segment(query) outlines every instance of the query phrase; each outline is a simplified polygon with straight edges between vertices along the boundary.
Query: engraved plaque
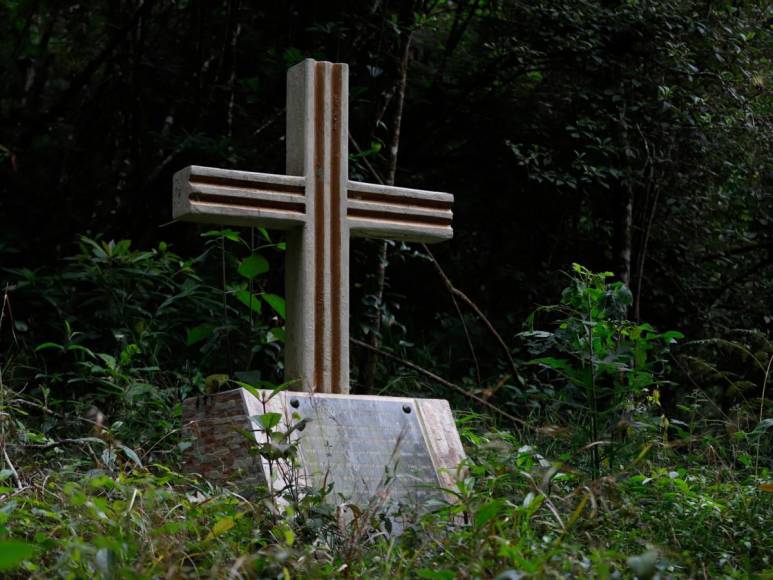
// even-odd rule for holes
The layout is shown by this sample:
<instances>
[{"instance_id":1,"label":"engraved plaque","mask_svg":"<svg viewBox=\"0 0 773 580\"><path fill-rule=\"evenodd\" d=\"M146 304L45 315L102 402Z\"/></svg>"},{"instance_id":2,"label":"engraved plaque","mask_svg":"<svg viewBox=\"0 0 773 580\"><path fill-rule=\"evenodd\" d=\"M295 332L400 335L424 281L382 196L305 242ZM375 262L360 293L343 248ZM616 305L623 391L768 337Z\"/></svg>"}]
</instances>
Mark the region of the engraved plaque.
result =
<instances>
[{"instance_id":1,"label":"engraved plaque","mask_svg":"<svg viewBox=\"0 0 773 580\"><path fill-rule=\"evenodd\" d=\"M419 421L417 410L412 401L319 397L294 397L290 395L291 402L298 402L295 411L309 422L299 437L301 464L307 476L315 485L320 486L326 481L334 483L333 493L340 499L364 506L375 495L387 497L394 503L419 504L438 494L439 481Z\"/></svg>"},{"instance_id":2,"label":"engraved plaque","mask_svg":"<svg viewBox=\"0 0 773 580\"><path fill-rule=\"evenodd\" d=\"M301 492L310 487L320 488L333 483L333 489L328 498L334 504L351 503L364 508L374 500L391 513L400 505L418 507L428 499L444 497L442 488L454 488L464 453L449 405L445 400L307 393L260 391L258 399L243 388L186 401L183 405L183 423L192 440L192 446L184 455L187 470L202 474L213 482L234 484L247 490L260 483L269 484L275 492L293 488ZM265 413L278 413L282 419L274 430L290 432L290 438L299 445L296 465L256 457L244 435L252 433L256 444L264 444L267 439L258 417Z\"/></svg>"}]
</instances>

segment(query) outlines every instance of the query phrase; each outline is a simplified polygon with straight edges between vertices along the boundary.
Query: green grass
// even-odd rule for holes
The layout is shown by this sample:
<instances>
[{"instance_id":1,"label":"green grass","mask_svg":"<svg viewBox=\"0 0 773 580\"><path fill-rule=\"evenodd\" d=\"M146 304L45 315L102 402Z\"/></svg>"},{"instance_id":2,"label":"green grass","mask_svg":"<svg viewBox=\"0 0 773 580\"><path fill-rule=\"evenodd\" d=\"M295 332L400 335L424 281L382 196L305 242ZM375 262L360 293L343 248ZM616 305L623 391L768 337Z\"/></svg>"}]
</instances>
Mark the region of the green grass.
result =
<instances>
[{"instance_id":1,"label":"green grass","mask_svg":"<svg viewBox=\"0 0 773 580\"><path fill-rule=\"evenodd\" d=\"M758 485L750 472L724 470L708 464L676 467L644 460L637 466L593 481L565 466L548 462L532 449L522 447L511 434L502 431L475 435L466 472L453 502L438 504L399 537L386 534L377 514L365 511L356 521L341 521L320 493L310 493L301 503L282 510L257 490L232 491L174 473L160 464L140 469L131 460L116 458L111 465L80 459L71 451L48 452L48 463L25 464L21 455L17 479L5 469L0 491L0 535L7 551L25 556L8 573L39 578L123 577L225 577L231 575L278 577L387 577L452 578L590 576L733 577L769 576L773 571L773 496Z\"/></svg>"},{"instance_id":2,"label":"green grass","mask_svg":"<svg viewBox=\"0 0 773 580\"><path fill-rule=\"evenodd\" d=\"M276 310L256 312L228 297L250 289L251 280L211 279L226 266L245 274L252 259L235 231L208 236L203 255L183 261L164 244L150 251L133 251L128 242L106 243L83 238L80 253L55 272L12 271L13 290L5 293L0 328L0 576L38 578L343 577L448 578L594 577L773 578L773 489L770 405L764 394L773 355L773 342L760 331L715 341L692 341L681 353L671 350L680 333L659 333L647 324L631 324L625 315L631 294L621 285L576 265L560 305L541 309L518 338L519 378L490 369L491 403L518 414L525 424L496 423L500 418L462 411L457 422L469 458L446 502L434 502L399 535L389 534L383 515L368 506L340 509L331 490L309 490L298 500L277 501L266 490L219 487L179 472L184 442L179 433L181 401L206 389L208 381L229 368L250 370L236 377L270 387L270 378L280 374ZM393 389L442 396L415 376L383 369ZM455 408L469 408L470 400L456 395ZM464 387L484 395L481 384L468 381ZM674 398L670 406L661 403L662 392Z\"/></svg>"}]
</instances>

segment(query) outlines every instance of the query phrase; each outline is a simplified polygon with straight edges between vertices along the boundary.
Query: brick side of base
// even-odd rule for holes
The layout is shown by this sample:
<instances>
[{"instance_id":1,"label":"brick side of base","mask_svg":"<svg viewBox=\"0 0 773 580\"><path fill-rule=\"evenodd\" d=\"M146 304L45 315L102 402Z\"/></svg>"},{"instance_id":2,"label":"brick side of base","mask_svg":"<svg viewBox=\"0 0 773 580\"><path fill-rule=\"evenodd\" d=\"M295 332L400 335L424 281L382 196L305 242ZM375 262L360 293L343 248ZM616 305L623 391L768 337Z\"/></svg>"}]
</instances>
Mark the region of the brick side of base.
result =
<instances>
[{"instance_id":1,"label":"brick side of base","mask_svg":"<svg viewBox=\"0 0 773 580\"><path fill-rule=\"evenodd\" d=\"M190 440L193 444L183 453L183 464L186 472L199 474L211 482L219 484L234 483L240 487L258 484L264 482L259 457L249 454L255 443L254 437L249 438L253 428L247 414L242 390L238 389L213 395L188 399L183 402L182 418L184 439Z\"/></svg>"}]
</instances>

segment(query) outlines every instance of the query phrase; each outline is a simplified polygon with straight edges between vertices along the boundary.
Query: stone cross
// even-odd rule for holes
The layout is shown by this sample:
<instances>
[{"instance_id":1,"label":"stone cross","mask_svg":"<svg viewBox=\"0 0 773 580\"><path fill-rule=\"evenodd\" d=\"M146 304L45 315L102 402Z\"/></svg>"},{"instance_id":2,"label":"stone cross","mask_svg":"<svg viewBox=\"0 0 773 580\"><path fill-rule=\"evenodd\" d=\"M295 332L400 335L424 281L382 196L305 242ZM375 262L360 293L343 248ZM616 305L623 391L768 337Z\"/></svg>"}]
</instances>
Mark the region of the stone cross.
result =
<instances>
[{"instance_id":1,"label":"stone cross","mask_svg":"<svg viewBox=\"0 0 773 580\"><path fill-rule=\"evenodd\" d=\"M288 70L287 91L286 175L279 175L191 166L174 175L174 217L181 220L239 226L257 226L287 230L285 380L299 379L301 384L293 389L311 392L348 394L349 388L349 236L428 242L444 241L452 237L452 194L356 182L348 179L348 68L346 64L319 62L308 59Z\"/></svg>"},{"instance_id":2,"label":"stone cross","mask_svg":"<svg viewBox=\"0 0 773 580\"><path fill-rule=\"evenodd\" d=\"M192 446L184 454L185 468L215 482L229 482L241 485L266 484L271 489L322 487L334 483L334 494L327 499L365 505L377 497L392 520L400 518L400 506L423 505L430 497L443 498L441 490L454 487L465 454L447 400L348 395L349 251L350 236L391 238L429 242L450 239L453 197L449 194L362 183L348 180L348 77L346 65L306 60L289 70L287 104L287 175L275 175L191 166L177 173L174 179L174 217L190 221L287 229L285 366L288 380L300 378L299 392L256 392L241 388L183 402L183 431L192 437ZM272 439L259 417L274 412L284 419L276 428L297 443L297 461L269 462L267 457L256 458L243 438L249 432L260 447Z\"/></svg>"}]
</instances>

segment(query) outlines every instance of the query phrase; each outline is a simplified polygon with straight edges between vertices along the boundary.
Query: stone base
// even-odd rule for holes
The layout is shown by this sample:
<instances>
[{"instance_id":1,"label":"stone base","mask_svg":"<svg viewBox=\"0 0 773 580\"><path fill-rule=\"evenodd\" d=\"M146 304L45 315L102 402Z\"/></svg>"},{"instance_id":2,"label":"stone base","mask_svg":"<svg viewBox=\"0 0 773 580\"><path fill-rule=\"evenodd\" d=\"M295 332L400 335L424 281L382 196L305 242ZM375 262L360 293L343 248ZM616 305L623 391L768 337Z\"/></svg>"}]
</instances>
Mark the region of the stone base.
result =
<instances>
[{"instance_id":1,"label":"stone base","mask_svg":"<svg viewBox=\"0 0 773 580\"><path fill-rule=\"evenodd\" d=\"M291 433L291 439L298 444L297 462L293 469L301 473L291 481L307 486L334 483L333 494L339 503L360 503L370 501L375 495L405 502L444 494L437 489L455 487L459 467L465 456L449 405L446 400L283 392L269 399L271 391L259 391L262 401L243 388L187 400L183 404L183 425L186 438L192 439L192 446L184 452L184 467L189 472L197 473L216 484L233 483L243 488L272 483L279 489L281 475L287 484L287 473L254 454L254 446L267 441L256 417L265 413L279 413L283 418L275 430Z\"/></svg>"}]
</instances>

